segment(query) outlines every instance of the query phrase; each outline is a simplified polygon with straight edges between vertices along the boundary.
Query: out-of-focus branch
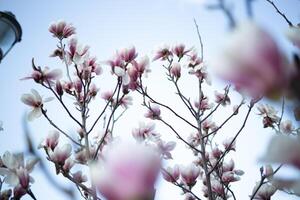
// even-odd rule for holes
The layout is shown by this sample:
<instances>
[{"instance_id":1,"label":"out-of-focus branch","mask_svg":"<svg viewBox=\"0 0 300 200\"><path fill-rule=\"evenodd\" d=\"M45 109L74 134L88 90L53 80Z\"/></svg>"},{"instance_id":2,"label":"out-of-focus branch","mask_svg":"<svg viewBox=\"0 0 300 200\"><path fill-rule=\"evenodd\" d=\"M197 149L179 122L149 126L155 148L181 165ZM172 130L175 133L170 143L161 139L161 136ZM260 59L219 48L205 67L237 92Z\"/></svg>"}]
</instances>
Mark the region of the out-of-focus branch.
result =
<instances>
[{"instance_id":1,"label":"out-of-focus branch","mask_svg":"<svg viewBox=\"0 0 300 200\"><path fill-rule=\"evenodd\" d=\"M253 10L252 5L255 0L245 0L246 10L247 15L249 18L253 18Z\"/></svg>"},{"instance_id":2,"label":"out-of-focus branch","mask_svg":"<svg viewBox=\"0 0 300 200\"><path fill-rule=\"evenodd\" d=\"M207 6L207 9L214 10L218 10L222 11L228 20L229 24L229 26L232 30L236 25L236 22L231 10L231 8L230 8L225 4L225 0L218 0L218 3L210 5Z\"/></svg>"}]
</instances>

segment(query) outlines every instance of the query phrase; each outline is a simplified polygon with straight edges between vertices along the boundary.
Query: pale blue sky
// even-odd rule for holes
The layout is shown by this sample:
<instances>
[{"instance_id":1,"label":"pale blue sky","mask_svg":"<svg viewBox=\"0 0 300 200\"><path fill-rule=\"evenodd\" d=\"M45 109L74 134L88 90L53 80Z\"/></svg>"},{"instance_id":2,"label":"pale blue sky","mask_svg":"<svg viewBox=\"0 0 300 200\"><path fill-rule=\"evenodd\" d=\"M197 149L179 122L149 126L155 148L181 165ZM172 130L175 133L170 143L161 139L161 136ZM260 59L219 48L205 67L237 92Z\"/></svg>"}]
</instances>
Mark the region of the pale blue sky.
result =
<instances>
[{"instance_id":1,"label":"pale blue sky","mask_svg":"<svg viewBox=\"0 0 300 200\"><path fill-rule=\"evenodd\" d=\"M4 133L0 132L0 153L2 154L5 150L20 151L24 150L23 133L21 123L22 116L27 109L20 101L20 96L34 87L38 89L31 81L21 82L19 79L29 74L31 70L31 58L35 57L37 63L43 66L62 67L55 59L48 57L55 47L56 41L48 32L48 26L53 21L63 19L74 24L77 29L78 36L80 43L91 45L91 52L101 60L108 60L116 49L134 44L140 54L151 54L157 45L162 43L173 44L180 41L190 46L199 47L194 25L193 18L197 19L205 47L205 56L208 60L219 50L222 43L226 40L225 33L227 29L227 24L221 12L208 12L192 0L97 0L92 1L68 0L0 0L0 10L8 10L15 14L23 29L22 42L16 45L0 65L0 89L1 93L0 108L0 118L4 123ZM254 181L258 179L258 170L257 159L263 152L270 134L261 132L259 121L253 115L247 129L250 134L241 136L240 151L235 157L240 162L239 166L247 172L240 183L234 184L239 199L246 199L252 188L248 185L254 185ZM282 34L288 26L284 20L275 13L274 9L263 0L257 0L255 4L255 19L265 26L284 44ZM35 175L37 183L32 186L39 199L61 200L66 199L50 187L38 171ZM294 24L300 22L300 0L276 0L277 4L287 15ZM46 121L41 118L30 124L36 143L45 136L50 128ZM136 116L135 109L126 115L129 119L124 123L120 123L116 130L127 131L130 135L130 130L137 125L142 116ZM169 199L172 193L172 199L180 199L179 190L168 184L164 184L161 190L158 190L157 200ZM154 76L160 77L161 72L155 69L153 73L153 90L159 90L158 94L164 94L163 89L168 89L168 85ZM240 21L244 21L246 17L240 0L231 0L236 3L235 14ZM75 130L70 122L63 120L65 115L57 116L58 122L71 132ZM109 88L111 82L107 79L99 83L101 89ZM179 155L179 162L185 162L185 155ZM278 196L274 199L292 199L294 198ZM50 104L49 110L54 109L56 105ZM161 96L168 100L169 96ZM47 95L43 89L42 94Z\"/></svg>"}]
</instances>

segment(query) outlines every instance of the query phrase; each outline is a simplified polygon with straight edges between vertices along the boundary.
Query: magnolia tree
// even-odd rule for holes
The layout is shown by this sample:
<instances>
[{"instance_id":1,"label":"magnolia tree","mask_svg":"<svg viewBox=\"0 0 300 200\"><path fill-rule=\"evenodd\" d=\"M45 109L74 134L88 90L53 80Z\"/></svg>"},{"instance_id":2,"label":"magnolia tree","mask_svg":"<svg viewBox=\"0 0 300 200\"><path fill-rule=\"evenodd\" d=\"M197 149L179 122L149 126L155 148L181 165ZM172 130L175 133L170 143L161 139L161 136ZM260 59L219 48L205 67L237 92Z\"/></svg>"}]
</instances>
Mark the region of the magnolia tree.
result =
<instances>
[{"instance_id":1,"label":"magnolia tree","mask_svg":"<svg viewBox=\"0 0 300 200\"><path fill-rule=\"evenodd\" d=\"M42 116L53 128L38 147L50 165L55 166L55 175L63 177L74 184L83 199L134 200L152 200L159 191L154 185L160 172L165 180L182 191L182 199L213 199L237 199L231 185L237 184L245 172L235 167L235 162L230 155L236 148L236 143L246 124L250 113L255 109L262 120L263 126L272 130L274 134L262 160L266 165L260 168L260 178L255 185L250 186L253 190L252 194L247 194L245 198L267 200L278 190L293 195L300 195L300 179L277 178L276 173L285 165L294 167L300 171L300 144L298 123L299 117L299 49L290 55L281 50L276 41L269 33L253 21L238 24L224 1L220 0L217 5L210 5L209 9L219 9L224 12L230 23L231 35L221 55L210 66L204 61L202 40L195 20L201 47L200 56L196 50L182 44L163 46L157 50L152 58L139 56L134 46L118 50L113 57L102 65L90 54L89 47L80 45L75 37L75 28L70 24L63 21L56 22L50 25L49 31L57 40L56 48L51 56L64 64L64 70L41 67L33 58L31 75L23 79L31 79L44 90L49 91L49 97L44 98L34 89L21 97L22 102L31 108L27 117L29 121ZM19 199L28 194L34 199L38 198L31 189L33 179L30 174L39 158L28 159L25 163L23 155L6 152L0 158L0 199ZM151 71L151 63L158 63L162 67L157 69L166 74L166 78L173 86L179 101L183 105L190 116L185 118L178 109L156 99L149 90L144 80ZM139 123L131 134L136 142L130 143L117 137L114 127L118 120L122 120L123 114L127 109L133 106L131 97L133 93L140 95L141 103L146 109L144 116L154 122L148 123ZM162 161L172 159L172 152L177 144L173 141L165 141L155 128L156 123L164 125L178 139L177 143L184 144L194 158L192 163L180 163L170 166ZM65 112L73 122L77 130L76 136L68 134L65 127L59 126L51 111L47 109L47 102L52 100L58 102L60 106L54 113ZM206 67L215 67L220 78L230 82L222 91L216 91L214 97L210 96L206 88L213 87ZM287 22L289 27L286 31L287 39L293 43L296 48L300 48L300 27L291 23L272 1L268 1ZM240 127L223 141L215 140L223 127L235 117L240 118ZM187 135L177 130L175 126L164 117L164 113L172 115L188 127L191 134ZM100 92L96 81L104 76L109 76L113 79L110 90ZM186 95L181 86L185 84L184 77L198 81L194 88L194 96ZM283 114L287 100L294 106L295 119L284 119ZM222 112L222 107L231 107L227 117L220 123L213 122L214 117ZM269 98L281 105L280 110L262 102L262 98ZM91 103L101 97L104 103L101 109L91 109ZM231 93L240 93L240 103L231 106ZM102 73L102 67L110 67L111 75ZM251 5L252 1L247 1L249 18L252 13ZM241 108L247 109L247 113L239 112ZM98 116L94 119L90 118L91 114Z\"/></svg>"}]
</instances>

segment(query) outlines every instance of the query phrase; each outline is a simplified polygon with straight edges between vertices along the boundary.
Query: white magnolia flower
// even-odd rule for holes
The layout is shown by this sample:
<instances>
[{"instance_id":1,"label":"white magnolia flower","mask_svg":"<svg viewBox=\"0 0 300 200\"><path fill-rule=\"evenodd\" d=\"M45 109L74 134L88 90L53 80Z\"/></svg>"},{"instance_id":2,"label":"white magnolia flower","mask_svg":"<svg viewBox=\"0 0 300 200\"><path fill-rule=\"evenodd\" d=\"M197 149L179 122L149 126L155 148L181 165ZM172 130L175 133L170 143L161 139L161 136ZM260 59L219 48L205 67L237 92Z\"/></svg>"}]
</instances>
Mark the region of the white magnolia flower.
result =
<instances>
[{"instance_id":1,"label":"white magnolia flower","mask_svg":"<svg viewBox=\"0 0 300 200\"><path fill-rule=\"evenodd\" d=\"M2 162L4 166L5 167L0 167L0 175L5 176L5 183L9 184L11 186L16 186L20 184L25 190L29 187L29 183L34 181L32 177L29 175L32 171L34 166L38 161L39 160L35 158L31 159L28 159L25 164L23 154L13 154L7 151L8 152L5 152L2 158Z\"/></svg>"},{"instance_id":2,"label":"white magnolia flower","mask_svg":"<svg viewBox=\"0 0 300 200\"><path fill-rule=\"evenodd\" d=\"M23 94L21 98L21 101L25 104L31 107L32 107L32 109L28 115L28 120L31 121L35 118L37 118L41 116L42 114L42 109L43 103L48 102L54 99L52 98L54 97L50 97L43 99L40 95L36 90L32 89L31 92L31 94Z\"/></svg>"}]
</instances>

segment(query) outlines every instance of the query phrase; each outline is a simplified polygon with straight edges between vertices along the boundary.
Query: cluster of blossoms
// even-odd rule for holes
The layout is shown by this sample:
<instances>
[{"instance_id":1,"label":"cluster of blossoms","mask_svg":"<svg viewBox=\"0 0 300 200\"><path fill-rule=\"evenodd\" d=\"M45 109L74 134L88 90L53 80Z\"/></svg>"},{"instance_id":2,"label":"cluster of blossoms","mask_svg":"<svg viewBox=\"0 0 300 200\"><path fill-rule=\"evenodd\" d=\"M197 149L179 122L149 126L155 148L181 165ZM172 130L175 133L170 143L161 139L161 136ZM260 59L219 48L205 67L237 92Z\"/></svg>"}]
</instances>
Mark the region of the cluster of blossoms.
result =
<instances>
[{"instance_id":1,"label":"cluster of blossoms","mask_svg":"<svg viewBox=\"0 0 300 200\"><path fill-rule=\"evenodd\" d=\"M231 186L240 180L244 172L237 167L231 156L236 150L236 140L243 131L253 108L263 95L276 100L280 95L288 95L300 99L297 93L300 87L295 83L300 74L297 70L299 63L299 55L295 53L293 61L288 60L279 48L277 42L263 29L252 22L235 29L218 63L222 63L221 77L233 84L238 91L251 97L251 101L241 95L240 103L232 106L231 85L226 86L222 92L215 90L215 98L211 99L205 88L210 88L211 82L206 63L203 57L203 47L201 39L201 55L199 56L195 48L189 48L182 44L177 44L171 47L166 45L157 50L153 58L139 57L135 47L131 47L118 50L112 58L106 62L116 83L114 88L100 93L95 80L104 72L96 57L90 56L89 46L80 45L75 37L75 28L63 20L50 25L49 30L57 41L57 47L50 56L59 59L65 66L66 76L63 76L62 70L39 66L32 60L32 73L22 80L30 79L50 92L53 97L44 98L34 89L21 97L22 102L32 108L27 117L31 120L43 116L53 128L39 146L45 152L47 160L55 166L56 174L61 175L74 184L84 199L99 200L98 192L108 200L153 200L156 192L155 183L160 171L165 181L179 188L184 199L192 200L197 199L219 200L236 199ZM279 116L275 108L269 105L260 104L257 108L259 116L263 118L263 127L273 129L278 135L271 140L266 155L262 160L268 164L260 169L261 180L255 184L250 199L269 199L279 189L300 196L300 181L295 179L291 180L277 178L275 174L283 164L293 166L300 170L300 158L298 154L300 150L299 129L294 126L291 120L283 120L283 113ZM30 160L25 163L22 155L17 155L6 152L0 159L0 175L4 177L0 184L4 182L13 187L13 190L0 191L0 199L20 199L25 193L36 199L29 186L33 180L30 174L37 160ZM183 104L189 116L185 116L176 109L155 99L143 81L150 71L150 61L156 63L160 62L166 73L167 78L173 86L179 101ZM132 136L136 141L135 145L121 142L114 132L114 127L123 114L132 104L132 97L128 95L134 92L142 96L142 104L147 110L143 117L152 122L142 122L132 130ZM189 163L177 163L170 165L176 155L170 153L176 148L176 142L163 140L163 136L156 131L154 122L163 124L191 153L193 160ZM58 126L44 104L54 98L75 124L77 130L76 137L67 133L62 127ZM218 136L224 126L238 114L242 120L242 125L231 135L226 135L226 139L220 140ZM195 81L195 97L187 96L180 86L184 75ZM90 117L91 102L99 97L103 100L104 106L93 121ZM299 49L299 27L291 26L286 36ZM176 125L168 121L163 115L171 115L189 127L183 132L178 131ZM220 122L216 120L216 115L231 106L231 112L227 112L228 116ZM275 171L270 164L281 164ZM71 143L61 141L61 136L66 137ZM72 107L66 103L66 99L72 99ZM247 108L247 113L239 112L241 107ZM199 185L202 191L196 190ZM101 119L103 123L99 126ZM195 99L192 103L191 98Z\"/></svg>"}]
</instances>

